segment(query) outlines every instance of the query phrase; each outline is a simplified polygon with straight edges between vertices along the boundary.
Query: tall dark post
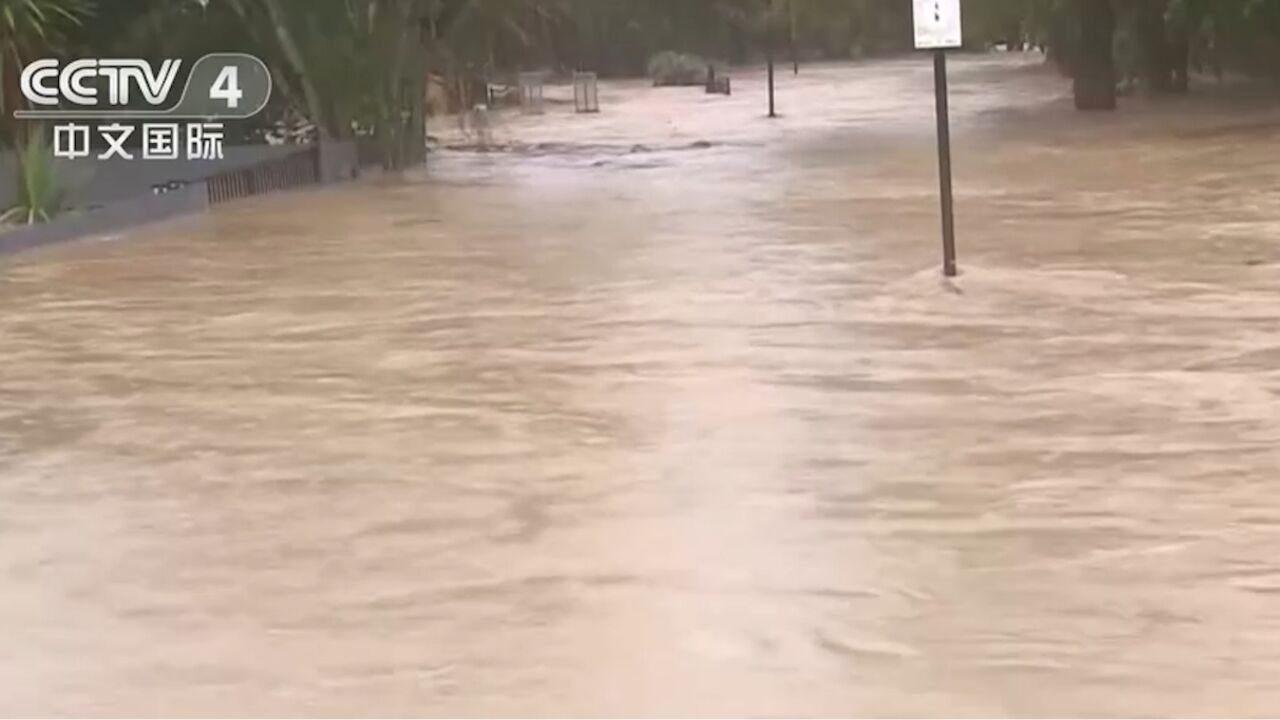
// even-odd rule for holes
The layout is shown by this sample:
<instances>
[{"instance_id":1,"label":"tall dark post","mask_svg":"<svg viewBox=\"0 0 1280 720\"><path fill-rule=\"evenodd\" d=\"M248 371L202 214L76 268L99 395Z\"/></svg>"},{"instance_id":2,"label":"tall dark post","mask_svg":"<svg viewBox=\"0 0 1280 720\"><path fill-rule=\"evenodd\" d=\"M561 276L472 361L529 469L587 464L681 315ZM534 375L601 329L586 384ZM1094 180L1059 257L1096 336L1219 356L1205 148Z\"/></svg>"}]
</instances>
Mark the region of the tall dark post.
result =
<instances>
[{"instance_id":1,"label":"tall dark post","mask_svg":"<svg viewBox=\"0 0 1280 720\"><path fill-rule=\"evenodd\" d=\"M769 118L776 118L775 91L775 64L772 46L770 46L767 52L768 99L769 105Z\"/></svg>"},{"instance_id":2,"label":"tall dark post","mask_svg":"<svg viewBox=\"0 0 1280 720\"><path fill-rule=\"evenodd\" d=\"M954 221L950 137L947 71L945 50L939 49L934 51L935 86L941 203L944 259L943 269L946 277L956 277L958 273Z\"/></svg>"}]
</instances>

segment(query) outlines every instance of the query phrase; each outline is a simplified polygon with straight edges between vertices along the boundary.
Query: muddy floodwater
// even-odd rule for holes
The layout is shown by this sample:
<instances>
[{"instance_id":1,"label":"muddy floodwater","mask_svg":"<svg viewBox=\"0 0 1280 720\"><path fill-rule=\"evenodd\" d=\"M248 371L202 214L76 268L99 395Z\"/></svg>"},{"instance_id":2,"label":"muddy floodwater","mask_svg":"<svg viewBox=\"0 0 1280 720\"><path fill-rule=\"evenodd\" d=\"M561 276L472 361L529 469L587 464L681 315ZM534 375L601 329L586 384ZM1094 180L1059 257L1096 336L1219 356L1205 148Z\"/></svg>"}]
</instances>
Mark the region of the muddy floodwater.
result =
<instances>
[{"instance_id":1,"label":"muddy floodwater","mask_svg":"<svg viewBox=\"0 0 1280 720\"><path fill-rule=\"evenodd\" d=\"M604 84L599 116L575 116L550 87L545 115L495 118L491 152L440 149L425 172L249 201L131 233L0 258L0 714L111 715L1137 715L1274 714L1280 702L1280 112L1230 85L1162 103L1128 99L1118 115L1075 114L1064 82L1030 57L958 57L952 68L961 277L953 287L940 282L931 64L921 57L780 74L778 121L767 121L759 73L739 72L731 99L637 83ZM439 124L441 146L458 143L452 123Z\"/></svg>"}]
</instances>

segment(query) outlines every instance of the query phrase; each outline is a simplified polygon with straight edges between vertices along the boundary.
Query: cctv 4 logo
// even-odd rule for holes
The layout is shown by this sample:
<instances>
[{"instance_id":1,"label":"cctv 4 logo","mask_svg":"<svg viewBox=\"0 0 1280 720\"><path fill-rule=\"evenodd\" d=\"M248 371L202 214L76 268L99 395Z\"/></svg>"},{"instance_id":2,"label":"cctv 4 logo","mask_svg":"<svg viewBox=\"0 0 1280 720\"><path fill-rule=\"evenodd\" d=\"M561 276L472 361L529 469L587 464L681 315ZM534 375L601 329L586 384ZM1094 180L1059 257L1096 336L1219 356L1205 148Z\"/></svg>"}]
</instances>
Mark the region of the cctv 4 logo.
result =
<instances>
[{"instance_id":1,"label":"cctv 4 logo","mask_svg":"<svg viewBox=\"0 0 1280 720\"><path fill-rule=\"evenodd\" d=\"M182 64L182 60L170 59L161 62L158 70L143 59L78 59L63 65L57 59L41 59L26 65L21 76L21 90L32 106L58 106L65 101L75 105L95 108L128 106L132 102L135 90L150 106L163 106L170 95ZM228 66L223 68L209 92L210 98L225 101L229 108L236 108L243 94L238 87L236 67ZM100 92L105 83L105 102Z\"/></svg>"}]
</instances>

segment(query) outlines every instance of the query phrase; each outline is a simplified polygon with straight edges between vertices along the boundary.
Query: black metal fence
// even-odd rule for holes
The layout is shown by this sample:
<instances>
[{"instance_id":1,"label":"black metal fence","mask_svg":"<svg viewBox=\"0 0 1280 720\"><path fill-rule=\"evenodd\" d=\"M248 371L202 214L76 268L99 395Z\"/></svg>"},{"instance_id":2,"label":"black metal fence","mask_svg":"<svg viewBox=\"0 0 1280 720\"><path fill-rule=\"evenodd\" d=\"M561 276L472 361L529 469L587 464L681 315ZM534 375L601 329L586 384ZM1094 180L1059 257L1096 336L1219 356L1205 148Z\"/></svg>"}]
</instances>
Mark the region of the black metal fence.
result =
<instances>
[{"instance_id":1,"label":"black metal fence","mask_svg":"<svg viewBox=\"0 0 1280 720\"><path fill-rule=\"evenodd\" d=\"M251 166L225 171L209 177L206 181L210 205L216 205L242 198L282 191L316 184L321 181L318 149L313 147L276 159L255 164Z\"/></svg>"}]
</instances>

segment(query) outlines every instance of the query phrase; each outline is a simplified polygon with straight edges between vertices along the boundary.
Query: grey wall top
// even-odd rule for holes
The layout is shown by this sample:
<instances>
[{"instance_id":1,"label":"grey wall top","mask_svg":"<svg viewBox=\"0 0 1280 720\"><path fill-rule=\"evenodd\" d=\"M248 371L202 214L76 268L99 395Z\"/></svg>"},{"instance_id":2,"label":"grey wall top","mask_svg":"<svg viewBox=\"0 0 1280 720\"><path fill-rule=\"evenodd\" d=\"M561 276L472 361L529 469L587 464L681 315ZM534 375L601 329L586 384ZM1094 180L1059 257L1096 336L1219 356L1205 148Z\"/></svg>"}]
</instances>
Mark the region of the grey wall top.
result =
<instances>
[{"instance_id":1,"label":"grey wall top","mask_svg":"<svg viewBox=\"0 0 1280 720\"><path fill-rule=\"evenodd\" d=\"M58 177L69 186L71 204L78 207L96 206L151 193L154 185L174 180L195 181L222 171L251 165L294 153L301 149L298 145L257 145L235 146L227 145L224 151L225 159L212 161L160 160L125 160L118 158L103 160L88 158L56 161ZM8 208L17 201L16 156L12 151L0 153L0 209Z\"/></svg>"}]
</instances>

